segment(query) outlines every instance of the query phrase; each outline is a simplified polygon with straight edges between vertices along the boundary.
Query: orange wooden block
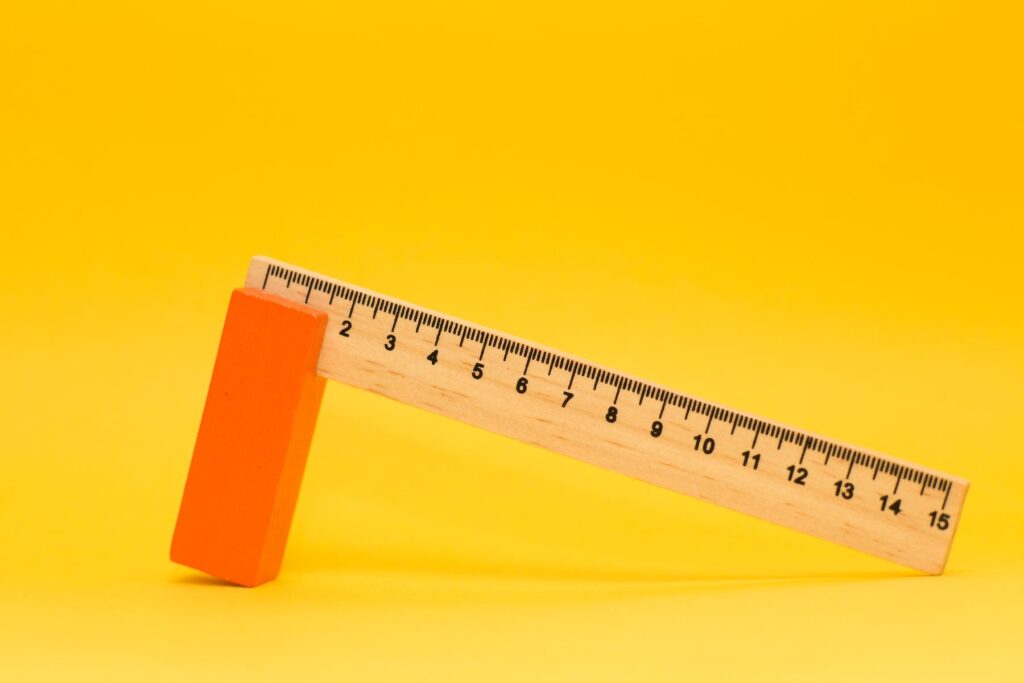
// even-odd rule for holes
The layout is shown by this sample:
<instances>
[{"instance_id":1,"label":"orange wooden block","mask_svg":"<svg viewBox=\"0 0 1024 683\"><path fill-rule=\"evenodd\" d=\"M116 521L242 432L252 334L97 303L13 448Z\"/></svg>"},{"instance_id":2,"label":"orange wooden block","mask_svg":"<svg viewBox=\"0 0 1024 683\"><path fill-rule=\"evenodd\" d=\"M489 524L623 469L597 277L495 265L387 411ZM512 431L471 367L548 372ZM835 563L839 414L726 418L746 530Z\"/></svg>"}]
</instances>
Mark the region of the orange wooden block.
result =
<instances>
[{"instance_id":1,"label":"orange wooden block","mask_svg":"<svg viewBox=\"0 0 1024 683\"><path fill-rule=\"evenodd\" d=\"M171 547L171 560L237 584L251 587L274 579L279 571L325 383L316 370L328 315L256 289L237 289L232 294Z\"/></svg>"}]
</instances>

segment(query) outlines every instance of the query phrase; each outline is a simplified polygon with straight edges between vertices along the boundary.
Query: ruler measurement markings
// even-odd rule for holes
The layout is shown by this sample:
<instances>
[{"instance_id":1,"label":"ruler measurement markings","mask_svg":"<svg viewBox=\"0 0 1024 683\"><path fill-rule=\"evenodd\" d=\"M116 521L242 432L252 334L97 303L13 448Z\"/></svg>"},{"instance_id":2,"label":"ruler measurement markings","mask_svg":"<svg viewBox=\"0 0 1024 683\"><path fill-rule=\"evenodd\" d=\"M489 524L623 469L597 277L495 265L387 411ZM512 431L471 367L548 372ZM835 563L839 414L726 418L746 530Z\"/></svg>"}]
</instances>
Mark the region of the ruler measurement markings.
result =
<instances>
[{"instance_id":1,"label":"ruler measurement markings","mask_svg":"<svg viewBox=\"0 0 1024 683\"><path fill-rule=\"evenodd\" d=\"M716 436L720 426L732 425L728 435L734 435L738 425L753 434L752 449L761 433L778 439L777 451L783 452L783 442L793 443L802 448L798 462L802 465L809 450L825 456L821 466L827 473L830 459L835 458L848 462L846 480L854 477L854 464L863 464L866 470L873 471L871 481L876 480L879 470L894 479L893 496L898 491L900 481L905 478L921 484L919 497L925 499L942 498L941 509L945 510L955 486L950 479L935 473L928 473L911 465L903 464L763 420L689 397L684 394L604 369L596 365L514 339L510 336L459 322L441 314L428 313L418 308L384 296L328 281L292 268L254 258L254 268L263 268L257 275L265 291L275 278L284 283L284 290L290 290L292 283L299 283L308 289L302 299L305 303L321 303L331 310L337 305L349 305L348 318L353 316L357 302L373 310L372 320L376 319L378 311L382 309L396 316L390 328L393 333L399 317L417 322L417 331L422 323L438 328L434 346L440 346L443 331L460 337L460 348L467 337L481 342L480 361L488 345L504 349L505 355L501 362L507 366L509 353L522 357L526 362L522 375L526 380L531 361L535 358L549 364L548 376L555 367L566 372L570 391L577 374L594 379L594 394L601 383L617 387L612 405L616 406L621 390L635 392L640 398L638 406L642 406L644 395L663 397L658 420L665 419L664 433L669 435L670 429L699 434L697 430L688 427L691 411L708 419L703 433L709 437ZM946 559L943 553L940 562L933 561L917 563L927 571L940 571ZM676 423L670 414L666 418L666 406L681 408L682 424ZM701 458L712 457L689 451L684 447L678 449L677 457ZM808 528L810 524L802 521L798 523L785 524L822 537L829 538ZM873 551L877 554L914 566L914 562L889 553ZM311 295L315 290L327 295L324 302L316 302ZM960 515L956 515L946 534L950 540ZM962 490L958 496L961 503L966 490L966 481L957 483ZM295 298L295 293L281 292L290 298ZM539 442L541 446L554 449L550 444ZM653 477L637 476L656 483ZM590 461L572 452L568 455ZM845 544L859 547L848 539ZM712 500L731 507L727 502ZM458 418L475 424L471 419ZM514 437L519 435L500 431ZM626 408L627 413L637 412ZM560 396L555 407L562 401Z\"/></svg>"}]
</instances>

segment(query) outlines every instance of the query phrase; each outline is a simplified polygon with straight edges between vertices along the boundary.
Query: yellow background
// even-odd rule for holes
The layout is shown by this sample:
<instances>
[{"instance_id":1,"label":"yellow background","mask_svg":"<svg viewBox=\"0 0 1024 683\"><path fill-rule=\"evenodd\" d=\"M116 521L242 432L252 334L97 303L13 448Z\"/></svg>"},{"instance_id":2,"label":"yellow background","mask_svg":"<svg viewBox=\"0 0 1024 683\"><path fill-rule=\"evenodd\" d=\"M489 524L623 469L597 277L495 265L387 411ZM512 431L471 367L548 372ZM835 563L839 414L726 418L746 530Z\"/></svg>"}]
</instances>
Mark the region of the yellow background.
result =
<instances>
[{"instance_id":1,"label":"yellow background","mask_svg":"<svg viewBox=\"0 0 1024 683\"><path fill-rule=\"evenodd\" d=\"M521 3L334 3L116 3L5 2L0 9L0 232L3 248L0 416L0 677L6 680L599 679L1020 679L1024 568L1021 266L1022 188L1022 21L1015 3L889 2ZM946 575L936 579L335 384L327 390L282 577L256 591L225 587L168 562L169 541L227 302L253 253L263 253L569 351L694 394L967 477L973 484Z\"/></svg>"}]
</instances>

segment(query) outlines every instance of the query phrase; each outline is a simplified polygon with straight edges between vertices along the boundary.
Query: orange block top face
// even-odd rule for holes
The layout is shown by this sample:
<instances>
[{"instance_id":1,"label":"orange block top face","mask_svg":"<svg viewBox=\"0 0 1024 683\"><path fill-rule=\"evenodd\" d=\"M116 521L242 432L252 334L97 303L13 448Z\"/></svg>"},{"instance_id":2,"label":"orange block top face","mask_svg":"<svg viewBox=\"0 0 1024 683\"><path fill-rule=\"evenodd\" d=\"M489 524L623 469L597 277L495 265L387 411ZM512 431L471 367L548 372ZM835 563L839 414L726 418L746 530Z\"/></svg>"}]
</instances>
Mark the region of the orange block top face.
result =
<instances>
[{"instance_id":1,"label":"orange block top face","mask_svg":"<svg viewBox=\"0 0 1024 683\"><path fill-rule=\"evenodd\" d=\"M325 383L315 372L327 322L327 314L254 289L238 289L232 294L172 543L171 559L234 583L251 587L275 578L280 566Z\"/></svg>"}]
</instances>

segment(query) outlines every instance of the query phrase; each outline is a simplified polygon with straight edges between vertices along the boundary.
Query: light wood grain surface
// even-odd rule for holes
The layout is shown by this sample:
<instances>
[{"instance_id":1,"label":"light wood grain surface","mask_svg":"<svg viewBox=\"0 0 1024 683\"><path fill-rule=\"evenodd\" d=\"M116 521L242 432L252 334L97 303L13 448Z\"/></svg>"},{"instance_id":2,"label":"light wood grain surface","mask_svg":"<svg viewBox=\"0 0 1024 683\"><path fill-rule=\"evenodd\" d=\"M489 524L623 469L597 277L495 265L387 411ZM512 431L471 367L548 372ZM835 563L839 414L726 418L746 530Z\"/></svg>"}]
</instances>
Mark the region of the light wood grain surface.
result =
<instances>
[{"instance_id":1,"label":"light wood grain surface","mask_svg":"<svg viewBox=\"0 0 1024 683\"><path fill-rule=\"evenodd\" d=\"M892 457L840 443L672 391L555 350L394 299L272 259L255 256L250 266L245 286L265 290L327 312L329 319L318 371L330 378L608 469L930 573L943 572L969 483L965 480Z\"/></svg>"}]
</instances>

